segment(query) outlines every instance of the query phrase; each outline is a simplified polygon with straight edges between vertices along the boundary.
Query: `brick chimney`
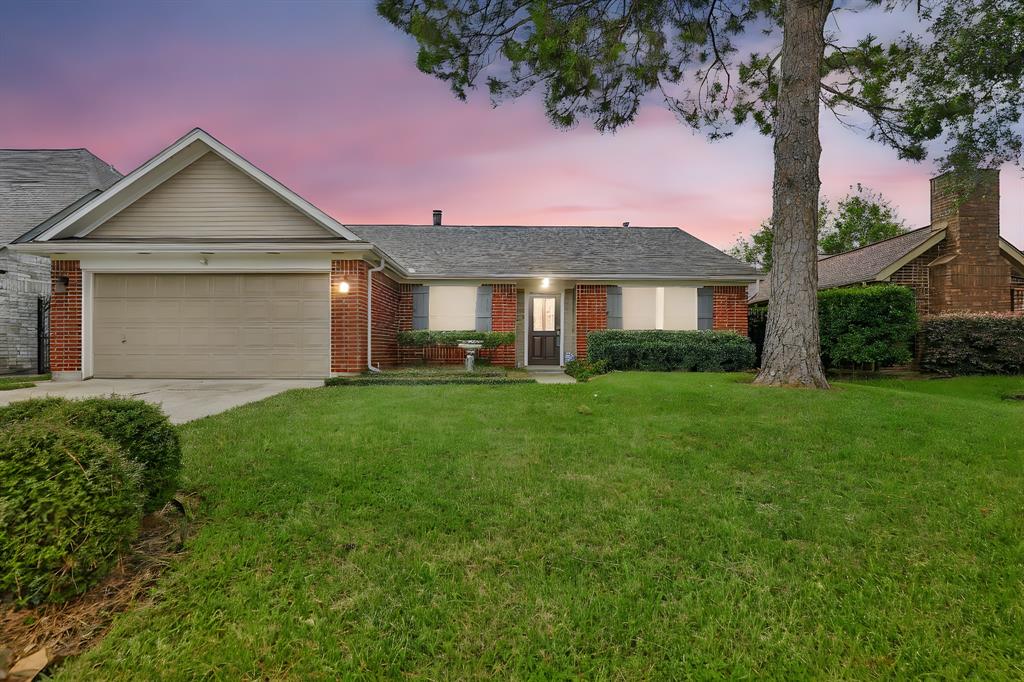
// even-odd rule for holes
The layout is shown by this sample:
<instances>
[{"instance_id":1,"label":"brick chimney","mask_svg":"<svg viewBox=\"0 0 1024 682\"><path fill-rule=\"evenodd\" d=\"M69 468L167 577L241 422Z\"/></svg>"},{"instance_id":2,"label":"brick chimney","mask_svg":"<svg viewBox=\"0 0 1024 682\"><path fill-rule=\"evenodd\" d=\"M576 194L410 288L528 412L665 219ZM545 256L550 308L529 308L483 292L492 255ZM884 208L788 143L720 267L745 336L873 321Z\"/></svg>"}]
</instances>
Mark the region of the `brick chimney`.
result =
<instances>
[{"instance_id":1,"label":"brick chimney","mask_svg":"<svg viewBox=\"0 0 1024 682\"><path fill-rule=\"evenodd\" d=\"M979 170L974 190L965 198L956 177L949 172L931 180L931 230L946 230L946 237L939 249L939 256L930 267L930 308L932 313L965 311L982 312L1010 311L1010 267L999 251L999 170Z\"/></svg>"}]
</instances>

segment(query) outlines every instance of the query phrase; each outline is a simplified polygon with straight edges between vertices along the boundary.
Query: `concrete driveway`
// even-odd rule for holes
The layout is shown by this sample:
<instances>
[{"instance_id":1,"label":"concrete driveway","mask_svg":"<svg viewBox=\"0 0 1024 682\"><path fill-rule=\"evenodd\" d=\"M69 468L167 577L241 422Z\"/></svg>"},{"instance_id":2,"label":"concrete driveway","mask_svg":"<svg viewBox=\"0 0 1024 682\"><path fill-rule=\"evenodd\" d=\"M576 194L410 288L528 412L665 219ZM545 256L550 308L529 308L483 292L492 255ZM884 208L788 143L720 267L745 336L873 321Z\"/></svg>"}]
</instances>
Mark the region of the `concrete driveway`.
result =
<instances>
[{"instance_id":1,"label":"concrete driveway","mask_svg":"<svg viewBox=\"0 0 1024 682\"><path fill-rule=\"evenodd\" d=\"M322 386L324 382L316 380L230 380L120 379L91 379L84 381L56 382L42 382L33 387L0 392L0 405L35 397L58 396L67 398L100 397L113 394L141 399L160 406L173 423L181 423L221 412L237 406L263 399L290 389Z\"/></svg>"}]
</instances>

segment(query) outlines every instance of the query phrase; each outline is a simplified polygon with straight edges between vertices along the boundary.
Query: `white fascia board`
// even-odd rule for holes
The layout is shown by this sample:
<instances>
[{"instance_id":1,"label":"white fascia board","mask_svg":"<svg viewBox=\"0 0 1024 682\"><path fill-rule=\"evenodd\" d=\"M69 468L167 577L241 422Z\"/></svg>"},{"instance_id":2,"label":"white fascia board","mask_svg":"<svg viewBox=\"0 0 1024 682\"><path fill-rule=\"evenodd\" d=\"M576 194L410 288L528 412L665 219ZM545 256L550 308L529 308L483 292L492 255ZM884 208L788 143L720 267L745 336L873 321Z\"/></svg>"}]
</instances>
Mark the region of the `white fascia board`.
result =
<instances>
[{"instance_id":1,"label":"white fascia board","mask_svg":"<svg viewBox=\"0 0 1024 682\"><path fill-rule=\"evenodd\" d=\"M999 242L1001 250L1013 261L1017 263L1024 270L1024 252L1016 248L1014 245L1004 238L1000 237Z\"/></svg>"},{"instance_id":2,"label":"white fascia board","mask_svg":"<svg viewBox=\"0 0 1024 682\"><path fill-rule=\"evenodd\" d=\"M530 273L526 274L475 275L462 277L450 274L440 275L421 274L413 271L404 275L410 281L459 281L464 280L490 282L524 280L540 280L546 277L553 282L557 280L573 282L584 282L592 284L605 284L614 285L635 282L668 282L675 285L690 284L697 286L704 284L745 286L751 283L761 280L763 276L677 276L650 274L613 275L603 274L586 275L561 273L541 274Z\"/></svg>"},{"instance_id":3,"label":"white fascia board","mask_svg":"<svg viewBox=\"0 0 1024 682\"><path fill-rule=\"evenodd\" d=\"M917 258L942 241L946 235L945 229L937 231L926 240L905 255L882 270L877 274L874 281L888 281L893 274L905 265Z\"/></svg>"},{"instance_id":4,"label":"white fascia board","mask_svg":"<svg viewBox=\"0 0 1024 682\"><path fill-rule=\"evenodd\" d=\"M196 128L147 161L113 185L54 225L34 241L41 242L64 236L84 236L124 208L132 201L155 187L209 151L216 153L242 172L330 232L349 240L360 242L360 238L341 224L201 129ZM128 204L122 200L127 197Z\"/></svg>"},{"instance_id":5,"label":"white fascia board","mask_svg":"<svg viewBox=\"0 0 1024 682\"><path fill-rule=\"evenodd\" d=\"M61 241L59 242L35 242L9 245L13 250L41 255L91 253L194 253L198 252L219 253L315 252L340 253L364 252L377 254L377 252L371 244L364 242L332 242L320 244L293 242L274 243L270 242L207 243L197 242L183 243L105 242Z\"/></svg>"}]
</instances>

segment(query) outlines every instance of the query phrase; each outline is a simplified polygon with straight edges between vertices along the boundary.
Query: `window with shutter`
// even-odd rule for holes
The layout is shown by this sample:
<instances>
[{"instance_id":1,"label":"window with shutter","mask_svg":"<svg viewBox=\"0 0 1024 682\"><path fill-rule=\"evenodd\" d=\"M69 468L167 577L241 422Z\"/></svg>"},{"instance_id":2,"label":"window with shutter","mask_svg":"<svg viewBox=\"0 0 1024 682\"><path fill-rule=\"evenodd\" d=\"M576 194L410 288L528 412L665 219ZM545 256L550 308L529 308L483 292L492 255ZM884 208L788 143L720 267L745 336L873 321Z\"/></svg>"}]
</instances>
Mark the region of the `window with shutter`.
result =
<instances>
[{"instance_id":1,"label":"window with shutter","mask_svg":"<svg viewBox=\"0 0 1024 682\"><path fill-rule=\"evenodd\" d=\"M429 329L429 286L413 286L412 293L413 308L412 319L412 330Z\"/></svg>"},{"instance_id":2,"label":"window with shutter","mask_svg":"<svg viewBox=\"0 0 1024 682\"><path fill-rule=\"evenodd\" d=\"M607 286L607 329L622 329L623 325L622 288L617 286Z\"/></svg>"},{"instance_id":3,"label":"window with shutter","mask_svg":"<svg viewBox=\"0 0 1024 682\"><path fill-rule=\"evenodd\" d=\"M482 285L477 289L476 310L476 323L475 330L481 332L489 332L492 328L492 301L493 287L490 285Z\"/></svg>"},{"instance_id":4,"label":"window with shutter","mask_svg":"<svg viewBox=\"0 0 1024 682\"><path fill-rule=\"evenodd\" d=\"M698 329L703 330L709 330L713 329L713 287L702 287L698 289Z\"/></svg>"}]
</instances>

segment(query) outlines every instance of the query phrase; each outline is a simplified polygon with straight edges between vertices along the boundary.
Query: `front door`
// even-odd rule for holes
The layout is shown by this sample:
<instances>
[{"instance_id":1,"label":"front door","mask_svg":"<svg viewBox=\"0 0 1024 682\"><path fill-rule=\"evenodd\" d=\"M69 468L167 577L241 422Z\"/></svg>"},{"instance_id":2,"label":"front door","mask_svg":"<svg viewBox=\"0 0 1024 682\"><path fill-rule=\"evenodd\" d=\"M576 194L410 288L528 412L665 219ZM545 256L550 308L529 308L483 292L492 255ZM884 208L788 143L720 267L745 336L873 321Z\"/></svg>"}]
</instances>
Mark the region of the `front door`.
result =
<instances>
[{"instance_id":1,"label":"front door","mask_svg":"<svg viewBox=\"0 0 1024 682\"><path fill-rule=\"evenodd\" d=\"M531 298L531 306L529 318L529 342L528 365L559 365L559 332L557 322L557 299L553 296L536 296Z\"/></svg>"}]
</instances>

